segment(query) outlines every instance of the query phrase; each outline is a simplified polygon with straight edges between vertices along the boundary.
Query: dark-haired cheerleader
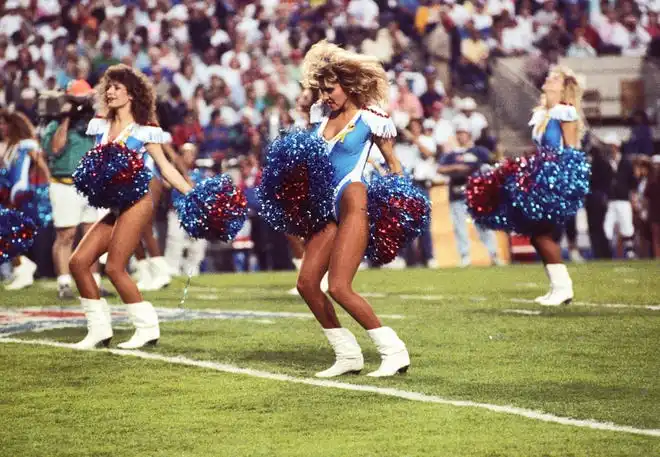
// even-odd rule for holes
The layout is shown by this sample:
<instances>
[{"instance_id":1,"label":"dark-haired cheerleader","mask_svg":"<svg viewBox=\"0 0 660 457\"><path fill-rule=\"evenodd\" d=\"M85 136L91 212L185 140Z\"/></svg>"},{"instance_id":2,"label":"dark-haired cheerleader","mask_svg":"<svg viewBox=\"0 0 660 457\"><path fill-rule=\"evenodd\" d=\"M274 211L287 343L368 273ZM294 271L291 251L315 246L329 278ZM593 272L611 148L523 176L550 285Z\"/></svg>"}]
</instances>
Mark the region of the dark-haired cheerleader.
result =
<instances>
[{"instance_id":1,"label":"dark-haired cheerleader","mask_svg":"<svg viewBox=\"0 0 660 457\"><path fill-rule=\"evenodd\" d=\"M476 223L494 229L505 230L530 235L532 243L544 263L550 286L548 293L534 300L544 306L557 306L570 303L574 295L572 281L562 260L560 247L553 237L554 228L565 223L566 219L573 216L582 205L589 188L590 167L584 154L579 149L583 132L583 124L580 117L581 88L574 73L569 68L557 67L550 72L545 82L540 105L534 111L530 124L537 149L535 155L507 160L493 169L473 175L470 179L466 191L469 209Z\"/></svg>"},{"instance_id":2,"label":"dark-haired cheerleader","mask_svg":"<svg viewBox=\"0 0 660 457\"><path fill-rule=\"evenodd\" d=\"M144 301L137 287L126 270L127 263L137 246L155 211L152 197L148 190L150 174L142 179L127 179L125 197L119 195L109 213L88 231L71 257L70 268L81 296L81 302L87 318L88 335L76 345L81 348L91 348L101 343L107 346L113 334L109 306L100 296L98 287L91 273L91 267L103 253L109 253L105 270L128 309L131 320L136 329L129 341L119 344L120 348L131 349L157 342L160 336L158 317L152 304ZM97 145L117 145L117 151L129 150L137 153L138 160L153 160L158 167L163 178L182 193L186 194L192 189L186 180L165 157L160 144L167 142L169 136L155 124L155 94L152 86L145 76L124 64L108 68L101 81L99 93L104 115L91 120L86 134L95 136Z\"/></svg>"}]
</instances>

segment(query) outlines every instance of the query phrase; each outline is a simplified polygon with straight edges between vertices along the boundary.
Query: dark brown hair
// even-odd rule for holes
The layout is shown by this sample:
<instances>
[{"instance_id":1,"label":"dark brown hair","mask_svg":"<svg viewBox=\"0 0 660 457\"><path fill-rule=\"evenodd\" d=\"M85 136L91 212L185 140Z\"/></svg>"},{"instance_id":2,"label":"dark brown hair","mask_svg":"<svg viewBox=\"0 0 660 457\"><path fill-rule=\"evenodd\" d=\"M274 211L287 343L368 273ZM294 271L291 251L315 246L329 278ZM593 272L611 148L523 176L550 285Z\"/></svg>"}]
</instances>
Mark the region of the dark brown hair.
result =
<instances>
[{"instance_id":1,"label":"dark brown hair","mask_svg":"<svg viewBox=\"0 0 660 457\"><path fill-rule=\"evenodd\" d=\"M9 112L5 110L0 110L0 117L4 122L8 124L8 133L6 139L8 146L12 146L25 139L36 139L36 135L35 128L26 115L20 112Z\"/></svg>"},{"instance_id":2,"label":"dark brown hair","mask_svg":"<svg viewBox=\"0 0 660 457\"><path fill-rule=\"evenodd\" d=\"M113 120L115 115L115 110L108 108L106 98L106 93L110 84L115 83L123 84L127 89L128 94L132 97L131 108L131 112L136 122L141 125L157 124L156 109L156 99L155 92L152 85L146 76L140 71L123 64L120 64L109 67L103 76L98 87L98 92L102 108L101 112L105 114L106 118Z\"/></svg>"}]
</instances>

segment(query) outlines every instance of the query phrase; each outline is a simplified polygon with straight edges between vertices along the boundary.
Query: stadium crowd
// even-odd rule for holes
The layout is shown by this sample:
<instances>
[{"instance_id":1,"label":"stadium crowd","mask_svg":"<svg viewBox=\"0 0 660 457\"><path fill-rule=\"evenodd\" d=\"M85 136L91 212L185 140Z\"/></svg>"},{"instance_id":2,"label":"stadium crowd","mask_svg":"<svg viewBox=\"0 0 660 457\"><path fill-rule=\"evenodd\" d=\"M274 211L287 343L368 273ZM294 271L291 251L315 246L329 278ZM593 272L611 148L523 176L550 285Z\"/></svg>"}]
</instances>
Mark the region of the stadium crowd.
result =
<instances>
[{"instance_id":1,"label":"stadium crowd","mask_svg":"<svg viewBox=\"0 0 660 457\"><path fill-rule=\"evenodd\" d=\"M488 90L488 76L493 59L505 56L527 56L526 74L537 85L561 55L584 57L607 54L638 55L658 52L660 1L536 0L398 0L270 0L252 1L230 0L6 0L0 17L0 107L24 112L42 136L50 119L44 116L45 100L52 91L67 91L84 80L93 87L107 68L120 62L140 69L153 80L158 97L158 115L161 126L172 134L174 149L197 153L197 164L210 172L231 169L248 196L251 213L250 222L235 242L233 270L289 268L284 239L272 233L258 217L255 190L266 145L286 127L307 125L312 93L300 91L301 62L310 45L324 38L360 52L377 56L389 71L391 86L389 111L400 131L396 152L421 188L449 184L455 230L463 265L467 265L462 188L466 171L457 171L456 162L466 150L474 151L479 165L498 159L503 153L476 101ZM623 193L633 208L637 234L645 239L637 244L637 255L660 255L657 194L647 190L657 185L658 165L648 133L648 119L641 118L635 136L625 143L613 137L607 143L623 153L627 189L613 188L621 156L603 151L602 168L594 170L603 222L609 201ZM419 251L408 253L407 264L436 265L429 235L419 241ZM161 219L165 220L170 199L163 199ZM482 237L497 264L488 233Z\"/></svg>"}]
</instances>

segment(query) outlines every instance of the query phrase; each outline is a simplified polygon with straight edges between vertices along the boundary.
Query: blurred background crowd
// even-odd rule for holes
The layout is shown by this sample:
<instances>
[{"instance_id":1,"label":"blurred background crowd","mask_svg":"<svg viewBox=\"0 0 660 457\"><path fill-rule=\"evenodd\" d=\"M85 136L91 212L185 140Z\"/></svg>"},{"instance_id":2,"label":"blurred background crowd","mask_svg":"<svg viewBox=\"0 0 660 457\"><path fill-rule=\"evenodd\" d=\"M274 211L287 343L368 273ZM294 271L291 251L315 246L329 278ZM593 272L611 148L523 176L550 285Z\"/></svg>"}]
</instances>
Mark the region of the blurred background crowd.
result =
<instances>
[{"instance_id":1,"label":"blurred background crowd","mask_svg":"<svg viewBox=\"0 0 660 457\"><path fill-rule=\"evenodd\" d=\"M311 45L323 38L382 60L392 83L388 110L400 132L395 151L418 185L424 189L447 188L442 198L448 198L461 265L470 265L463 187L467 175L479 166L517 152L501 143L491 102L493 94L504 89L492 83L498 59L522 59L521 76L530 86L539 88L550 67L564 58L640 57L652 61L660 56L659 0L618 1L578 0L255 0L7 0L0 3L0 108L23 112L35 126L39 140L51 122L61 122L66 91L73 96L83 80L93 87L110 64L124 63L140 69L153 81L158 97L158 115L161 126L172 134L175 151L189 150L206 174L229 170L248 195L251 218L232 246L208 246L201 269L242 271L291 268L287 239L270 231L257 214L256 188L267 145L284 128L307 125L313 94L300 89L301 61ZM594 161L593 190L586 212L590 242L586 248L576 242L579 220L566 227L567 252L576 262L586 257L658 257L660 253L660 217L658 213L658 146L655 136L657 98L647 95L637 109L623 120L629 127L624 135L616 131L588 137L585 146ZM438 263L430 233L394 263L395 267L418 264L435 267ZM169 198L162 198L156 227L161 244L165 246ZM626 217L607 210L612 201L628 201L635 233L628 233ZM72 115L82 126L93 114L93 106L77 97ZM479 232L494 264L501 263L491 234ZM53 274L47 258L37 258L41 275ZM11 147L4 137L0 157Z\"/></svg>"}]
</instances>

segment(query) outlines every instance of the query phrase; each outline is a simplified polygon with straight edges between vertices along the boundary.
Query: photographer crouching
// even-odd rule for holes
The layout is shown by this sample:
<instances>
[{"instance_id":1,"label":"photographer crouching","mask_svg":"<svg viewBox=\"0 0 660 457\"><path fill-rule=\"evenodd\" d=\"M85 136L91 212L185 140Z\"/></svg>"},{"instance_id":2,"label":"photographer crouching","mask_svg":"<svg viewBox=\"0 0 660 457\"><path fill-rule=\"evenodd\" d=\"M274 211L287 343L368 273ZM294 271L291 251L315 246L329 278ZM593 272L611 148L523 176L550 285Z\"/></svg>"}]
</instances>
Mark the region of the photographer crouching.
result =
<instances>
[{"instance_id":1,"label":"photographer crouching","mask_svg":"<svg viewBox=\"0 0 660 457\"><path fill-rule=\"evenodd\" d=\"M58 294L59 299L75 299L72 288L72 280L69 269L69 263L78 226L82 225L83 236L99 216L98 210L90 206L86 198L76 192L72 176L83 155L94 146L94 138L86 135L87 124L94 116L93 97L95 92L85 80L74 80L69 85L65 95L57 94L45 103L51 102L42 118L49 121L42 135L42 148L47 155L51 175L50 194L56 238L52 248L53 261L57 276ZM94 275L96 282L100 285L101 277L97 266L97 271Z\"/></svg>"}]
</instances>

